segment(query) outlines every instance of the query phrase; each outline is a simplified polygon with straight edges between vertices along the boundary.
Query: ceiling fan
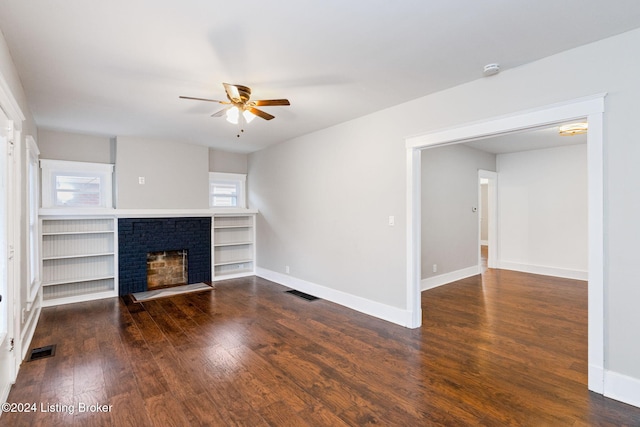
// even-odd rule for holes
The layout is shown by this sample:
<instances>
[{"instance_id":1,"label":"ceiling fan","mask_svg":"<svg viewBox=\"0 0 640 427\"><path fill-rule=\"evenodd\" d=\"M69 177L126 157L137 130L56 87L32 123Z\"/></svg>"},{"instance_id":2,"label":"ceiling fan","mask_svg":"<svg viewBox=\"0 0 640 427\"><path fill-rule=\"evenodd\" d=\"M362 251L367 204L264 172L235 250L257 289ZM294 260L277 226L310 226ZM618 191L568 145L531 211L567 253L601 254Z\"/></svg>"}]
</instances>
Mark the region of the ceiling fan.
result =
<instances>
[{"instance_id":1,"label":"ceiling fan","mask_svg":"<svg viewBox=\"0 0 640 427\"><path fill-rule=\"evenodd\" d=\"M223 83L228 101L223 101L211 99L183 96L179 96L179 98L217 103L227 105L226 107L212 114L211 117L220 117L226 114L227 120L232 123L237 124L242 121L249 122L256 116L260 117L266 120L272 120L274 116L255 107L274 106L286 106L290 105L289 100L285 99L257 100L250 100L251 93L251 89L247 86Z\"/></svg>"}]
</instances>

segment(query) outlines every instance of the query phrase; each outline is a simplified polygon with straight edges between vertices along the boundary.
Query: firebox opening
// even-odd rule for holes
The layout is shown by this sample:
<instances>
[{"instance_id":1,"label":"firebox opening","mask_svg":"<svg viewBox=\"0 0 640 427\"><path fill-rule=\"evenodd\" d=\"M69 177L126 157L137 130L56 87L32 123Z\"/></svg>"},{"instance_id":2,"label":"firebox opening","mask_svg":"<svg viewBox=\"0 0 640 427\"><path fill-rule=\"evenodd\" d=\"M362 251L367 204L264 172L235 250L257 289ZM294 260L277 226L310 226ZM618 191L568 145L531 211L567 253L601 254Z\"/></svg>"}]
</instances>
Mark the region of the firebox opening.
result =
<instances>
[{"instance_id":1,"label":"firebox opening","mask_svg":"<svg viewBox=\"0 0 640 427\"><path fill-rule=\"evenodd\" d=\"M159 251L147 253L147 290L152 290L188 284L188 250L182 250Z\"/></svg>"}]
</instances>

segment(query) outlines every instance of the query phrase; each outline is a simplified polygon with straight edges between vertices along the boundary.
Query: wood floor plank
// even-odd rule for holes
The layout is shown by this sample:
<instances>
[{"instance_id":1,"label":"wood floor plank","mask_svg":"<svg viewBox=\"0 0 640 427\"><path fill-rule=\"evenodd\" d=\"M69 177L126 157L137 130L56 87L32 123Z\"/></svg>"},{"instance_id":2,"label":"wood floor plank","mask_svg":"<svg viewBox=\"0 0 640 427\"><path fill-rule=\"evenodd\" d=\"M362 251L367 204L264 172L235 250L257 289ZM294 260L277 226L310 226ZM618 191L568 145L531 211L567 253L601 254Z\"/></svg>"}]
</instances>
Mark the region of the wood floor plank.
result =
<instances>
[{"instance_id":1,"label":"wood floor plank","mask_svg":"<svg viewBox=\"0 0 640 427\"><path fill-rule=\"evenodd\" d=\"M122 394L111 396L106 403L112 407L110 414L111 418L112 426L130 427L151 426L151 420L148 416L144 400L138 391L134 391Z\"/></svg>"},{"instance_id":2,"label":"wood floor plank","mask_svg":"<svg viewBox=\"0 0 640 427\"><path fill-rule=\"evenodd\" d=\"M485 273L422 293L423 327L413 331L322 300L309 302L286 293L282 286L256 277L217 282L214 290L137 303L124 297L43 309L31 346L57 344L56 356L24 363L8 400L74 405L76 412L6 413L0 417L0 426L102 425L119 426L196 425L209 426L360 426L367 425L502 426L640 426L640 410L587 391L587 287L584 282L489 269ZM80 403L112 405L110 412L77 412Z\"/></svg>"}]
</instances>

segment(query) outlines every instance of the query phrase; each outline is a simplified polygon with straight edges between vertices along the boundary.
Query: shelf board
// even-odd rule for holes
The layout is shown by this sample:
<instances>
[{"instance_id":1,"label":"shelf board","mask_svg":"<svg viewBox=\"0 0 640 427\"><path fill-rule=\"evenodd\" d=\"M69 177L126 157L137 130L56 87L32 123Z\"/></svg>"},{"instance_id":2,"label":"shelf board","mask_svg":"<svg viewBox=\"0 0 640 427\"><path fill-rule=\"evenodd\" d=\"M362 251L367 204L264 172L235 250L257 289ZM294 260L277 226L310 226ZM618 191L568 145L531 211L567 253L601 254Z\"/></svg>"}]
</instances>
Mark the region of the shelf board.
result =
<instances>
[{"instance_id":1,"label":"shelf board","mask_svg":"<svg viewBox=\"0 0 640 427\"><path fill-rule=\"evenodd\" d=\"M216 266L220 266L237 264L241 264L246 263L253 262L253 259L241 259L239 260L235 260L231 261L221 262L214 263L214 267Z\"/></svg>"},{"instance_id":2,"label":"shelf board","mask_svg":"<svg viewBox=\"0 0 640 427\"><path fill-rule=\"evenodd\" d=\"M75 283L79 283L92 281L112 279L116 277L113 275L105 275L101 276L93 276L91 277L79 278L61 279L47 282L43 282L42 286L55 286Z\"/></svg>"},{"instance_id":3,"label":"shelf board","mask_svg":"<svg viewBox=\"0 0 640 427\"><path fill-rule=\"evenodd\" d=\"M247 225L214 225L214 229L224 229L243 228L251 228L254 226L250 224Z\"/></svg>"},{"instance_id":4,"label":"shelf board","mask_svg":"<svg viewBox=\"0 0 640 427\"><path fill-rule=\"evenodd\" d=\"M77 295L59 297L46 299L47 298L43 298L42 305L43 307L47 307L71 303L88 301L93 300L108 298L118 297L118 293L117 290L103 290L95 292L88 292L83 294Z\"/></svg>"},{"instance_id":5,"label":"shelf board","mask_svg":"<svg viewBox=\"0 0 640 427\"><path fill-rule=\"evenodd\" d=\"M55 232L42 232L43 237L44 236L48 236L71 235L94 234L115 234L114 230L98 230L94 231L77 231Z\"/></svg>"},{"instance_id":6,"label":"shelf board","mask_svg":"<svg viewBox=\"0 0 640 427\"><path fill-rule=\"evenodd\" d=\"M113 252L106 252L104 253L81 254L73 255L67 255L51 256L47 256L42 258L43 261L52 260L66 259L79 258L100 257L101 256L112 256L116 254Z\"/></svg>"},{"instance_id":7,"label":"shelf board","mask_svg":"<svg viewBox=\"0 0 640 427\"><path fill-rule=\"evenodd\" d=\"M255 274L253 269L240 269L234 270L228 272L220 273L216 273L212 281L226 280L229 279L243 277L251 276Z\"/></svg>"},{"instance_id":8,"label":"shelf board","mask_svg":"<svg viewBox=\"0 0 640 427\"><path fill-rule=\"evenodd\" d=\"M253 244L253 242L251 241L242 241L244 242L240 242L222 243L215 243L214 246L215 247L236 246L249 245Z\"/></svg>"}]
</instances>

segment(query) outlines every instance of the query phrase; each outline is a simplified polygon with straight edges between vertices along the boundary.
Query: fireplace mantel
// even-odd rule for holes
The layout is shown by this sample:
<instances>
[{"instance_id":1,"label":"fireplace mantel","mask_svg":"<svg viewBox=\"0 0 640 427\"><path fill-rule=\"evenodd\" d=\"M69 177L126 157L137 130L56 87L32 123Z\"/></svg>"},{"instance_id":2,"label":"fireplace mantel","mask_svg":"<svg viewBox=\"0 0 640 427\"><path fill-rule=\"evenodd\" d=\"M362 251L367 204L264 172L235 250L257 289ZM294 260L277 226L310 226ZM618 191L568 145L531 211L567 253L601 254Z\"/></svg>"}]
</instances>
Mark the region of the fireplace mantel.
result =
<instances>
[{"instance_id":1,"label":"fireplace mantel","mask_svg":"<svg viewBox=\"0 0 640 427\"><path fill-rule=\"evenodd\" d=\"M212 217L218 215L231 215L254 214L258 213L257 209L227 208L203 209L114 209L66 208L43 208L38 211L41 216L71 216L75 217L82 216L93 216L97 215L104 216L113 216L117 218L158 218L181 217Z\"/></svg>"}]
</instances>

